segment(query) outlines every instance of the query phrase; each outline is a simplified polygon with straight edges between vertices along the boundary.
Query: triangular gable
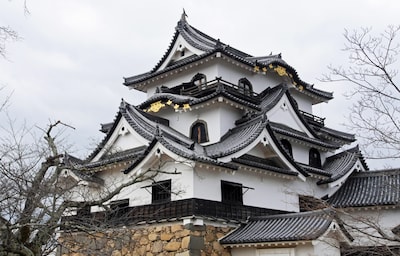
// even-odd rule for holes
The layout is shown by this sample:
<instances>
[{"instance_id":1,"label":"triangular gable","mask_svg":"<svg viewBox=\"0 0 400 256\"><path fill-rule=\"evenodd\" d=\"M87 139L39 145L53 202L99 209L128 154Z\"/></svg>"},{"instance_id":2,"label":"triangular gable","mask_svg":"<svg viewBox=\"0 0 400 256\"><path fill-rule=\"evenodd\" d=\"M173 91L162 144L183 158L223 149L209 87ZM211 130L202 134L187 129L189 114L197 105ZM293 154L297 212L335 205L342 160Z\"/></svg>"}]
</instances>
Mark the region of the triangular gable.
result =
<instances>
[{"instance_id":1,"label":"triangular gable","mask_svg":"<svg viewBox=\"0 0 400 256\"><path fill-rule=\"evenodd\" d=\"M175 62L186 58L190 56L196 55L200 55L210 50L213 50L218 41L211 37L203 33L189 25L186 19L186 15L184 12L179 20L175 29L175 33L171 42L166 52L162 58L159 62L151 71L153 73L157 71L165 69L171 62Z\"/></svg>"},{"instance_id":2,"label":"triangular gable","mask_svg":"<svg viewBox=\"0 0 400 256\"><path fill-rule=\"evenodd\" d=\"M176 38L170 46L170 49L167 50L167 54L165 58L163 58L161 63L157 65L159 67L153 71L156 72L164 69L168 66L172 64L185 59L189 57L195 56L199 56L205 52L194 47L187 41L185 39L178 31L178 36L176 36Z\"/></svg>"},{"instance_id":3,"label":"triangular gable","mask_svg":"<svg viewBox=\"0 0 400 256\"><path fill-rule=\"evenodd\" d=\"M113 129L108 132L111 133L107 136L107 140L103 142L103 146L95 156L94 155L90 162L95 162L107 154L114 153L119 151L123 151L134 148L141 147L148 144L148 140L143 137L134 130L124 116L121 116L116 124Z\"/></svg>"},{"instance_id":4,"label":"triangular gable","mask_svg":"<svg viewBox=\"0 0 400 256\"><path fill-rule=\"evenodd\" d=\"M105 138L101 141L97 147L89 156L85 161L92 162L96 162L103 156L107 154L143 146L148 144L148 143L152 138L154 133L152 129L151 120L147 120L147 118L137 112L139 111L131 111L128 113L131 106L123 100L122 101L119 108L119 111L114 121L107 131Z\"/></svg>"},{"instance_id":5,"label":"triangular gable","mask_svg":"<svg viewBox=\"0 0 400 256\"><path fill-rule=\"evenodd\" d=\"M290 170L298 172L298 176L303 182L308 175L303 169L296 164L292 158L281 145L264 116L260 115L247 123L241 124L239 128L231 130L227 133L221 141L210 146L206 146L206 150L209 155L219 161L227 163L232 161L250 152L261 144L262 145L272 151L288 168Z\"/></svg>"},{"instance_id":6,"label":"triangular gable","mask_svg":"<svg viewBox=\"0 0 400 256\"><path fill-rule=\"evenodd\" d=\"M277 103L269 110L267 112L268 119L273 122L279 123L283 123L293 129L297 130L306 134L311 138L317 138L317 136L310 126L309 127L302 117L300 117L296 107L293 105L293 101L290 95L287 91Z\"/></svg>"}]
</instances>

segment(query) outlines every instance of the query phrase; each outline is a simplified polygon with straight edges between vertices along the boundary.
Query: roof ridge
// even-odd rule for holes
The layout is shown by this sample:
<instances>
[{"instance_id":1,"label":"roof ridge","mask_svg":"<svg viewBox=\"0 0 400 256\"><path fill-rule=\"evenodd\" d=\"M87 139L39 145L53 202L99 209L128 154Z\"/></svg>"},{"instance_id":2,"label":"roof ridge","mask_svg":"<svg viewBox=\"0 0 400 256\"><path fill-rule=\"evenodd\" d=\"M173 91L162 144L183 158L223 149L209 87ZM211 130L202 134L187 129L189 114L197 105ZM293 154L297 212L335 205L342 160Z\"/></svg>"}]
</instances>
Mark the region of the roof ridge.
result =
<instances>
[{"instance_id":1,"label":"roof ridge","mask_svg":"<svg viewBox=\"0 0 400 256\"><path fill-rule=\"evenodd\" d=\"M254 216L249 218L248 220L250 221L255 220L274 219L281 218L281 219L286 218L290 218L311 217L322 216L326 215L327 216L331 216L334 212L332 209L328 208L323 208L325 209L320 209L311 211L301 212L296 212L280 214L271 215L263 216Z\"/></svg>"}]
</instances>

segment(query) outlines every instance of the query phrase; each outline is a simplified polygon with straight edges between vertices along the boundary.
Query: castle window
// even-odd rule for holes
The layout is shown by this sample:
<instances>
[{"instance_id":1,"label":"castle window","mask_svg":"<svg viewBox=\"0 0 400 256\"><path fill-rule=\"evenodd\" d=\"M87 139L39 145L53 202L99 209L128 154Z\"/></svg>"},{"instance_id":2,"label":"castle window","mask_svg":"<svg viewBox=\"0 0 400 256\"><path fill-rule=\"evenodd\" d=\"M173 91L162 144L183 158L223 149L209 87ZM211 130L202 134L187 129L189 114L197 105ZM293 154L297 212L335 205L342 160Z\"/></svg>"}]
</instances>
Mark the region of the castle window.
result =
<instances>
[{"instance_id":1,"label":"castle window","mask_svg":"<svg viewBox=\"0 0 400 256\"><path fill-rule=\"evenodd\" d=\"M125 199L121 200L115 201L110 202L110 208L111 212L110 214L110 218L120 218L124 216L128 213L129 205L129 199Z\"/></svg>"},{"instance_id":2,"label":"castle window","mask_svg":"<svg viewBox=\"0 0 400 256\"><path fill-rule=\"evenodd\" d=\"M314 148L311 148L309 152L309 164L311 167L320 168L321 168L321 159L320 154L318 150Z\"/></svg>"},{"instance_id":3,"label":"castle window","mask_svg":"<svg viewBox=\"0 0 400 256\"><path fill-rule=\"evenodd\" d=\"M201 143L203 143L209 141L208 136L207 130L206 123L202 121L197 121L192 125L191 130L191 134L190 136L192 140L200 144Z\"/></svg>"},{"instance_id":4,"label":"castle window","mask_svg":"<svg viewBox=\"0 0 400 256\"><path fill-rule=\"evenodd\" d=\"M163 180L165 181L155 182L151 185L152 189L152 203L158 203L167 202L171 201L171 180Z\"/></svg>"},{"instance_id":5,"label":"castle window","mask_svg":"<svg viewBox=\"0 0 400 256\"><path fill-rule=\"evenodd\" d=\"M196 86L200 88L198 89L205 89L206 83L206 76L203 74L200 73L196 74L192 79L192 83Z\"/></svg>"},{"instance_id":6,"label":"castle window","mask_svg":"<svg viewBox=\"0 0 400 256\"><path fill-rule=\"evenodd\" d=\"M291 156L293 157L292 148L292 147L289 141L285 139L283 139L282 138L281 143L284 148L290 155Z\"/></svg>"},{"instance_id":7,"label":"castle window","mask_svg":"<svg viewBox=\"0 0 400 256\"><path fill-rule=\"evenodd\" d=\"M249 80L245 78L241 78L238 83L238 88L240 93L245 94L243 95L251 96L252 92L252 86Z\"/></svg>"},{"instance_id":8,"label":"castle window","mask_svg":"<svg viewBox=\"0 0 400 256\"><path fill-rule=\"evenodd\" d=\"M221 186L222 202L226 203L235 204L243 204L243 193L242 188L243 188L242 184L225 181L221 181Z\"/></svg>"}]
</instances>

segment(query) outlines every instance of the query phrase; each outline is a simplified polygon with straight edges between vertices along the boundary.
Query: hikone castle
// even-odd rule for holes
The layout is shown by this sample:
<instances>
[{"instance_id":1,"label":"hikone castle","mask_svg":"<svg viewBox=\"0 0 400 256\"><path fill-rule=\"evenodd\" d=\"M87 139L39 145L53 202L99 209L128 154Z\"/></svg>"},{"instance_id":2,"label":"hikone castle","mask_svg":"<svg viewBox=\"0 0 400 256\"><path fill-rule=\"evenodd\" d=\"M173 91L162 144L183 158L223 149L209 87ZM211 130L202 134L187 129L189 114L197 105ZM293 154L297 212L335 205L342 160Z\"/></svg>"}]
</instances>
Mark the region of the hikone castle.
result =
<instances>
[{"instance_id":1,"label":"hikone castle","mask_svg":"<svg viewBox=\"0 0 400 256\"><path fill-rule=\"evenodd\" d=\"M98 223L113 223L108 227L115 240L93 245L83 233L61 231L60 241L71 235L85 242L80 255L95 255L88 250L101 246L97 255L217 255L248 256L371 255L378 250L380 255L398 246L397 242L380 239L382 233L398 240L400 233L400 169L370 171L359 149L354 135L324 126L325 117L313 115L314 106L332 100L333 94L309 84L279 55L252 56L204 33L189 24L184 13L176 26L172 40L165 53L149 72L124 78L124 86L147 93L147 99L139 105L132 105L123 99L116 109L116 115L100 127L105 137L87 159L82 160L69 156L66 163L74 167L63 176L81 181L81 186L72 193L72 200L85 201L88 194L93 198L110 188L144 175L152 175L150 179L133 184L123 189L107 203L108 208L97 206L73 209L67 213L63 221L76 220L89 216ZM71 243L60 247L59 255L72 255L79 246ZM373 222L379 231L367 225Z\"/></svg>"}]
</instances>

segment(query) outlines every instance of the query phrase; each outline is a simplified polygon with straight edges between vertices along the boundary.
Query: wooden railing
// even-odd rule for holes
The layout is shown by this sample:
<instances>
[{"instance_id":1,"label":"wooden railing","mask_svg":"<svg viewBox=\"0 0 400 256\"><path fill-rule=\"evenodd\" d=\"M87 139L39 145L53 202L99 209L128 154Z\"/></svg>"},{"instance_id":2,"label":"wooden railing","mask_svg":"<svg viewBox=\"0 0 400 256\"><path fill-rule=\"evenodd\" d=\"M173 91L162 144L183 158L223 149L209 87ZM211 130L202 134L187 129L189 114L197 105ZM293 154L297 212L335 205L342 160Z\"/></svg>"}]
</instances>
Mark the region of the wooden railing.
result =
<instances>
[{"instance_id":1,"label":"wooden railing","mask_svg":"<svg viewBox=\"0 0 400 256\"><path fill-rule=\"evenodd\" d=\"M229 221L244 221L251 216L264 216L273 214L284 213L281 211L238 204L229 204L216 201L201 199L197 199L193 198L163 203L129 207L112 211L95 212L90 214L67 216L62 219L63 223L69 223L64 227L68 228L81 225L92 225L97 227L101 225L113 226L130 225L142 222L155 222L163 220L174 220L186 217L194 216L218 219L223 219Z\"/></svg>"},{"instance_id":2,"label":"wooden railing","mask_svg":"<svg viewBox=\"0 0 400 256\"><path fill-rule=\"evenodd\" d=\"M320 117L307 112L305 112L301 110L299 110L299 111L307 121L313 122L315 124L319 125L324 126L324 124L325 118Z\"/></svg>"},{"instance_id":3,"label":"wooden railing","mask_svg":"<svg viewBox=\"0 0 400 256\"><path fill-rule=\"evenodd\" d=\"M248 91L244 92L243 89L236 84L231 83L220 78L216 78L216 79L197 85L191 85L190 87L181 89L180 94L183 95L191 96L196 97L206 93L216 91L219 86L227 90L234 91L246 96L251 97L256 97L259 95L258 94L252 91Z\"/></svg>"}]
</instances>

